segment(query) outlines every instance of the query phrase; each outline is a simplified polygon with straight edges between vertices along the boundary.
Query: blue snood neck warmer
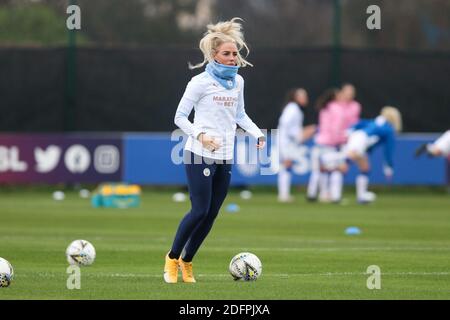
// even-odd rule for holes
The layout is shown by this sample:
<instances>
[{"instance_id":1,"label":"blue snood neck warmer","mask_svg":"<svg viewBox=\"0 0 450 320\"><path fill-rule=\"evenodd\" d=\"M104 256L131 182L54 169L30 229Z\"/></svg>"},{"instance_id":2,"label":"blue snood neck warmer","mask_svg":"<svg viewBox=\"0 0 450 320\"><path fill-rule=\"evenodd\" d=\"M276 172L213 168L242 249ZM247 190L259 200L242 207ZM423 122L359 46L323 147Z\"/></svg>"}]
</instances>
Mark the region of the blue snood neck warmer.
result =
<instances>
[{"instance_id":1,"label":"blue snood neck warmer","mask_svg":"<svg viewBox=\"0 0 450 320\"><path fill-rule=\"evenodd\" d=\"M229 90L235 88L236 81L235 78L239 68L239 66L231 66L220 64L215 61L208 63L206 67L206 71L216 80L224 87Z\"/></svg>"}]
</instances>

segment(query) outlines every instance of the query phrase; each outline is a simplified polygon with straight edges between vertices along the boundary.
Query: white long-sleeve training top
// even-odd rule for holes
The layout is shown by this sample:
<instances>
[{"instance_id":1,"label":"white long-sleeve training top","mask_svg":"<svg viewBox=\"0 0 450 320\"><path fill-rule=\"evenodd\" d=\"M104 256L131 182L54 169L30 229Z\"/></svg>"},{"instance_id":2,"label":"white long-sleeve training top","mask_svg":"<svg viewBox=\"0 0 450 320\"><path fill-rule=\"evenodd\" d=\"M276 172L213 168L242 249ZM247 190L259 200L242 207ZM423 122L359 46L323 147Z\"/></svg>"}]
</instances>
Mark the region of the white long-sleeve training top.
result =
<instances>
[{"instance_id":1,"label":"white long-sleeve training top","mask_svg":"<svg viewBox=\"0 0 450 320\"><path fill-rule=\"evenodd\" d=\"M279 119L278 127L278 131L280 148L280 152L283 152L293 144L297 144L302 142L303 118L304 118L303 113L299 105L294 102L290 102L285 106Z\"/></svg>"},{"instance_id":2,"label":"white long-sleeve training top","mask_svg":"<svg viewBox=\"0 0 450 320\"><path fill-rule=\"evenodd\" d=\"M239 75L236 76L236 88L228 90L205 71L191 79L178 106L174 120L175 124L189 136L184 149L208 158L224 160L232 160L234 153L234 143L237 124L256 138L263 137L264 134L248 116L245 111L244 102L244 79ZM214 137L221 147L213 152L204 148L200 141L197 140L198 135L202 132L209 136ZM194 121L192 124L188 118L193 108L195 109Z\"/></svg>"}]
</instances>

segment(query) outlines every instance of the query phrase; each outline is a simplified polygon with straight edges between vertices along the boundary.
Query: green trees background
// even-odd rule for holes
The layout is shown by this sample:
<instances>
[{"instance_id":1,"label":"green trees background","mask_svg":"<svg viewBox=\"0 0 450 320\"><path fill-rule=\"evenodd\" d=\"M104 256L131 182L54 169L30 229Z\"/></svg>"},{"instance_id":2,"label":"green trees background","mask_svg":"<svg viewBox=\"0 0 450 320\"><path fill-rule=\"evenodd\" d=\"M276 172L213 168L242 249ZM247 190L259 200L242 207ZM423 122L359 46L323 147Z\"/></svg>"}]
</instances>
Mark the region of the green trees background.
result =
<instances>
[{"instance_id":1,"label":"green trees background","mask_svg":"<svg viewBox=\"0 0 450 320\"><path fill-rule=\"evenodd\" d=\"M82 30L78 32L78 43L89 45L101 44L106 45L181 45L194 46L204 31L206 24L238 16L245 19L245 33L253 46L328 46L332 44L334 8L337 1L340 5L342 45L349 47L441 50L450 51L450 0L260 0L72 0L82 8ZM70 0L0 0L0 45L59 45L67 43L67 33L65 22L67 17L66 10ZM382 12L382 31L368 31L365 24L367 18L366 9L371 4L379 5Z\"/></svg>"}]
</instances>

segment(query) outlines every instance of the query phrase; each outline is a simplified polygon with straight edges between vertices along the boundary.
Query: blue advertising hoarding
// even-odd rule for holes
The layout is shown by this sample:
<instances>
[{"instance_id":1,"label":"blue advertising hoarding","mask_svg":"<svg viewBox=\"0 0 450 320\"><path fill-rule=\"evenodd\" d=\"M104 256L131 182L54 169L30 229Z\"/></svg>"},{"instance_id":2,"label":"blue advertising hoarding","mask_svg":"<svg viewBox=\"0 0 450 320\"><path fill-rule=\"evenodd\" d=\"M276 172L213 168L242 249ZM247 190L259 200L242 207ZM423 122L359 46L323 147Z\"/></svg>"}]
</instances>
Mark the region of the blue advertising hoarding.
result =
<instances>
[{"instance_id":1,"label":"blue advertising hoarding","mask_svg":"<svg viewBox=\"0 0 450 320\"><path fill-rule=\"evenodd\" d=\"M124 137L124 181L131 183L136 183L144 185L181 185L186 184L184 168L181 162L181 156L186 137L174 137L172 142L170 133L146 134L140 134L126 133ZM439 135L433 134L405 134L398 137L394 156L395 168L395 173L392 181L387 181L384 176L382 168L383 156L382 148L376 149L370 156L372 169L370 177L373 184L416 185L447 185L447 160L443 158L414 157L414 151L421 143L434 141ZM237 160L241 151L248 147L248 143L254 143L247 140L238 139L235 148L235 162L233 166L232 185L277 185L277 176L274 170L270 170L278 161L277 157L272 157L272 163L268 163L268 157L257 158L265 164L239 164ZM293 184L307 184L312 164L311 157L315 150L311 142L305 145L299 146L297 154L297 160L294 166ZM345 177L345 184L353 184L357 169L352 165L350 171ZM268 149L275 148L268 140ZM272 156L269 151L268 156Z\"/></svg>"},{"instance_id":2,"label":"blue advertising hoarding","mask_svg":"<svg viewBox=\"0 0 450 320\"><path fill-rule=\"evenodd\" d=\"M14 184L19 183L55 183L84 182L93 183L122 181L144 185L186 185L186 180L182 156L186 136L178 133L123 133L107 134L78 133L74 134L0 134L0 183ZM397 138L394 160L395 164L395 174L391 182L385 179L382 170L383 152L382 148L376 149L371 156L371 180L372 184L417 185L447 185L449 177L447 158L414 157L414 151L421 143L434 141L438 134L403 134ZM276 168L279 163L276 150L276 143L272 144L271 135L268 136L268 147L251 157L248 153L250 144L254 147L255 141L238 135L236 141L235 153L231 185L276 185L277 181ZM313 163L312 159L317 149L310 141L307 145L298 146L295 151L296 159L293 169L292 184L303 185L307 183ZM353 184L357 170L353 165L345 178L345 184ZM246 164L248 159L249 155L254 164Z\"/></svg>"}]
</instances>

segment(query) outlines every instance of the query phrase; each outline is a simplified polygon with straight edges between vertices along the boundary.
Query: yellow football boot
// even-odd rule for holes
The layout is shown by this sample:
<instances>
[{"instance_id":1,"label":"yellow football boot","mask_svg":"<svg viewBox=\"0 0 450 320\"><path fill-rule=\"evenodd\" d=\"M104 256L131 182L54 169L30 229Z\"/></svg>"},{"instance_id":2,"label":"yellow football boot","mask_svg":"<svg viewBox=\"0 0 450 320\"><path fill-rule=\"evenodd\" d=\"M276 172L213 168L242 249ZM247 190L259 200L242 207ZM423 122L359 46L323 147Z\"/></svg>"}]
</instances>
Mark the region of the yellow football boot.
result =
<instances>
[{"instance_id":1,"label":"yellow football boot","mask_svg":"<svg viewBox=\"0 0 450 320\"><path fill-rule=\"evenodd\" d=\"M167 283L177 283L178 277L178 271L179 263L177 259L170 259L168 253L165 258L164 277L164 281Z\"/></svg>"},{"instance_id":2,"label":"yellow football boot","mask_svg":"<svg viewBox=\"0 0 450 320\"><path fill-rule=\"evenodd\" d=\"M192 262L184 262L180 256L178 263L181 269L183 282L190 283L195 283L196 281L193 274L193 266Z\"/></svg>"}]
</instances>

